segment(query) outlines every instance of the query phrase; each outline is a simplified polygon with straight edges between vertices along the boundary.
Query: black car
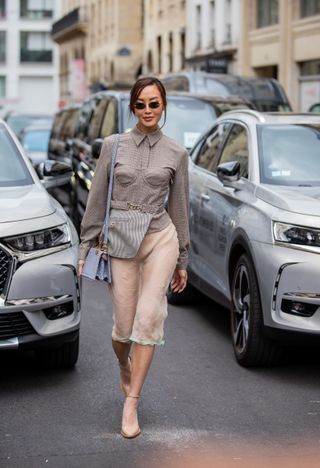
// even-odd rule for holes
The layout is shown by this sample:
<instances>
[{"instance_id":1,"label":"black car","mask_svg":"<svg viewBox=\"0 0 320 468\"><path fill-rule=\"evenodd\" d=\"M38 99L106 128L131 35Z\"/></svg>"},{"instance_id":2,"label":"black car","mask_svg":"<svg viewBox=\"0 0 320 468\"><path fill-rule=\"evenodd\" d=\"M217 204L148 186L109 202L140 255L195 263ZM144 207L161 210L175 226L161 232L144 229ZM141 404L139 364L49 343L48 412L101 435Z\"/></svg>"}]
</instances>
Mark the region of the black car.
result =
<instances>
[{"instance_id":1,"label":"black car","mask_svg":"<svg viewBox=\"0 0 320 468\"><path fill-rule=\"evenodd\" d=\"M48 147L48 159L55 160L59 162L67 163L71 168L71 145L74 137L76 125L78 120L81 106L80 104L76 104L64 108L55 114L51 130ZM48 190L60 203L64 208L68 215L72 217L72 207L74 202L72 197L74 192L73 188L74 179L72 178L70 183L59 187L55 187Z\"/></svg>"},{"instance_id":2,"label":"black car","mask_svg":"<svg viewBox=\"0 0 320 468\"><path fill-rule=\"evenodd\" d=\"M99 138L101 144L104 138L115 133L125 133L135 126L136 119L129 111L129 92L103 91L91 95L83 104L80 111L73 138L70 146L71 162L74 173L73 185L69 188L70 194L69 199L70 205L64 207L70 215L78 229L85 210L88 195L91 185L99 152ZM164 133L178 141L189 149L206 129L210 127L217 117L228 110L236 108L250 108L251 104L241 98L235 97L220 98L195 96L185 93L168 94L168 107L166 123L163 128ZM92 155L92 144L98 141L98 146ZM61 197L56 196L61 202Z\"/></svg>"},{"instance_id":3,"label":"black car","mask_svg":"<svg viewBox=\"0 0 320 468\"><path fill-rule=\"evenodd\" d=\"M290 103L283 88L277 80L272 78L248 77L238 76L227 74L222 74L208 73L199 71L189 72L170 73L163 77L162 81L168 91L186 91L198 94L226 96L235 95L240 96L250 101L253 105L255 109L265 112L265 111L288 112L292 110Z\"/></svg>"}]
</instances>

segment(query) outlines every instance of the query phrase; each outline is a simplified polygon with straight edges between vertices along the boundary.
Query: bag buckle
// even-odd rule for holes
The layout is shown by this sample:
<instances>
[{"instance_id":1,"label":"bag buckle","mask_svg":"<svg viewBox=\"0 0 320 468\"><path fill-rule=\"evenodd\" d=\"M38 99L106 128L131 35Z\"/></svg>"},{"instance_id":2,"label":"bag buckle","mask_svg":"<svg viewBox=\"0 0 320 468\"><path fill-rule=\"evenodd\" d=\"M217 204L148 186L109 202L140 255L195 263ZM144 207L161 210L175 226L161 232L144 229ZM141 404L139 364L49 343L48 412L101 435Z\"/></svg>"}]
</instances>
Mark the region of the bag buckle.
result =
<instances>
[{"instance_id":1,"label":"bag buckle","mask_svg":"<svg viewBox=\"0 0 320 468\"><path fill-rule=\"evenodd\" d=\"M96 255L100 254L99 253L99 251L101 251L105 253L108 253L108 247L106 243L105 243L100 239L99 239L96 251Z\"/></svg>"},{"instance_id":2,"label":"bag buckle","mask_svg":"<svg viewBox=\"0 0 320 468\"><path fill-rule=\"evenodd\" d=\"M136 204L129 202L127 202L127 206L128 210L135 210L142 211L143 209L143 205Z\"/></svg>"}]
</instances>

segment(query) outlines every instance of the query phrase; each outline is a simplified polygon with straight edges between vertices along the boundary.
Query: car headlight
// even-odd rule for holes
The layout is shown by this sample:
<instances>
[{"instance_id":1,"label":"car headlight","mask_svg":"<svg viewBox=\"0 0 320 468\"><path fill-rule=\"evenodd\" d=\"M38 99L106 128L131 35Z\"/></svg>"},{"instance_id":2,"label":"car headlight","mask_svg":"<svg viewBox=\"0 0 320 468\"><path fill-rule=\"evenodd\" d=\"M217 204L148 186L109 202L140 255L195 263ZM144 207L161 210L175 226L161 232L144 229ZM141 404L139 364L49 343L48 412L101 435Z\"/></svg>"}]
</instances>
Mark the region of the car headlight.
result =
<instances>
[{"instance_id":1,"label":"car headlight","mask_svg":"<svg viewBox=\"0 0 320 468\"><path fill-rule=\"evenodd\" d=\"M4 239L4 241L8 246L17 251L24 252L32 252L56 247L61 246L65 244L70 244L71 240L71 236L69 227L67 223L53 228L34 232L26 234L19 236L9 237Z\"/></svg>"},{"instance_id":2,"label":"car headlight","mask_svg":"<svg viewBox=\"0 0 320 468\"><path fill-rule=\"evenodd\" d=\"M275 222L273 231L275 240L281 242L311 247L320 247L320 230L318 229L311 228L299 226L277 222Z\"/></svg>"}]
</instances>

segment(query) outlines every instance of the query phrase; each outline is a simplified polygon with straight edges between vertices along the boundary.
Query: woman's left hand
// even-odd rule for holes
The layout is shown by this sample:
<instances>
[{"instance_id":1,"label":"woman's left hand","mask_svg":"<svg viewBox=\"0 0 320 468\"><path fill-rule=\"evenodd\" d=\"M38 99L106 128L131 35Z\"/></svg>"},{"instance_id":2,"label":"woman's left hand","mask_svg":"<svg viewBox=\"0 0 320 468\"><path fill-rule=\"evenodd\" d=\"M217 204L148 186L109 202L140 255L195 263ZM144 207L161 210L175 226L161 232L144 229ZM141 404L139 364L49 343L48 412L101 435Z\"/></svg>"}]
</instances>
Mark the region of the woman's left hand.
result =
<instances>
[{"instance_id":1,"label":"woman's left hand","mask_svg":"<svg viewBox=\"0 0 320 468\"><path fill-rule=\"evenodd\" d=\"M170 285L173 292L178 293L182 292L185 288L187 284L187 271L185 270L178 269L176 268L173 275Z\"/></svg>"}]
</instances>

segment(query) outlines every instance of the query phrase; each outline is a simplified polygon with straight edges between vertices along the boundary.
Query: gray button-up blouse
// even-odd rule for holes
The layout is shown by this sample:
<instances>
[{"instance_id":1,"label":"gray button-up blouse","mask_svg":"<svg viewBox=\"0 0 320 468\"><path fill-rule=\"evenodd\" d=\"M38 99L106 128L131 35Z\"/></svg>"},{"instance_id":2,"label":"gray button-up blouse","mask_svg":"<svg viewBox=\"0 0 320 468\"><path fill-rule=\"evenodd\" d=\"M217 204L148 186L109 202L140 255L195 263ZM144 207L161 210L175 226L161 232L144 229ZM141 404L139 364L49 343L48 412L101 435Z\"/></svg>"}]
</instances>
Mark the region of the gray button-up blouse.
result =
<instances>
[{"instance_id":1,"label":"gray button-up blouse","mask_svg":"<svg viewBox=\"0 0 320 468\"><path fill-rule=\"evenodd\" d=\"M189 206L188 191L188 154L185 148L172 139L166 136L159 130L149 134L144 134L135 127L131 132L121 135L116 160L115 173L112 197L113 206L125 206L129 203L141 205L145 205L155 210L147 233L159 231L167 227L171 219L176 227L180 252L177 268L186 269L188 259L189 239L189 233L188 210ZM96 245L99 236L104 222L112 149L115 139L115 134L104 140L88 199L86 210L81 225L81 241L79 253L79 259L85 259L90 247ZM165 201L168 194L168 212L164 208Z\"/></svg>"}]
</instances>

